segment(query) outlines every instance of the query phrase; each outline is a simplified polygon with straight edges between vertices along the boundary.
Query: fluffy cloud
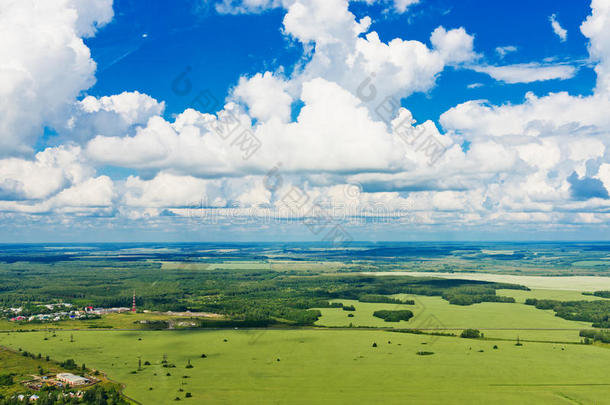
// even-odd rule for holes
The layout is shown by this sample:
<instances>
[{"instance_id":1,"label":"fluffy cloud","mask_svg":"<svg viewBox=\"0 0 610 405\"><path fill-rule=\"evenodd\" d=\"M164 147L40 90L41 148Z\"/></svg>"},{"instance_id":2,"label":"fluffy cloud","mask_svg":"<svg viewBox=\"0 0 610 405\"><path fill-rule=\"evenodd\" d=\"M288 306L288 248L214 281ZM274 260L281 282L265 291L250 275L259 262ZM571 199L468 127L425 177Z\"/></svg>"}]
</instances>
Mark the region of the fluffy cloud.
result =
<instances>
[{"instance_id":1,"label":"fluffy cloud","mask_svg":"<svg viewBox=\"0 0 610 405\"><path fill-rule=\"evenodd\" d=\"M112 207L113 189L113 182L106 176L94 177L94 171L86 162L79 147L61 147L49 148L41 152L37 153L34 160L28 160L17 158L0 159L0 210L33 213L40 213L52 211L79 211L102 207L106 209Z\"/></svg>"},{"instance_id":2,"label":"fluffy cloud","mask_svg":"<svg viewBox=\"0 0 610 405\"><path fill-rule=\"evenodd\" d=\"M71 115L65 122L61 129L62 139L86 141L101 133L107 136L122 136L133 131L138 126L145 125L151 117L161 115L164 109L164 103L158 101L147 95L136 92L124 92L118 95L106 96L98 98L92 96L88 96L74 104Z\"/></svg>"},{"instance_id":3,"label":"fluffy cloud","mask_svg":"<svg viewBox=\"0 0 610 405\"><path fill-rule=\"evenodd\" d=\"M84 1L80 0L50 0L42 2L34 0L1 0L0 5L0 99L0 155L27 153L45 125L51 125L63 117L81 91L94 84L95 62L91 59L89 50L82 41L82 36L91 36L97 28L110 21L113 15L111 0Z\"/></svg>"},{"instance_id":4,"label":"fluffy cloud","mask_svg":"<svg viewBox=\"0 0 610 405\"><path fill-rule=\"evenodd\" d=\"M599 95L601 93L610 94L610 35L607 34L610 32L610 2L606 0L592 0L591 4L592 14L585 20L581 26L581 30L584 35L589 38L589 48L590 58L594 61L598 62L595 68L597 75L597 86L596 91Z\"/></svg>"},{"instance_id":5,"label":"fluffy cloud","mask_svg":"<svg viewBox=\"0 0 610 405\"><path fill-rule=\"evenodd\" d=\"M56 193L71 184L79 183L92 174L92 170L83 164L80 148L76 147L62 147L50 148L36 154L34 161L17 158L9 158L0 160L0 195L4 195L6 199L44 199Z\"/></svg>"},{"instance_id":6,"label":"fluffy cloud","mask_svg":"<svg viewBox=\"0 0 610 405\"><path fill-rule=\"evenodd\" d=\"M288 83L269 72L262 74L259 73L248 79L242 77L234 90L233 95L239 100L243 101L248 107L249 113L253 118L264 121L267 121L273 118L277 118L286 123L290 118L292 98L287 91Z\"/></svg>"},{"instance_id":7,"label":"fluffy cloud","mask_svg":"<svg viewBox=\"0 0 610 405\"><path fill-rule=\"evenodd\" d=\"M398 165L403 159L399 139L388 134L385 124L372 120L368 110L362 106L359 99L336 84L322 79L315 79L303 84L300 97L305 103L295 123L273 120L252 126L250 119L237 105L230 103L216 116L188 110L180 114L172 124L159 117L152 117L146 126L138 129L135 135L130 137L95 137L87 146L88 156L101 163L140 168L171 168L205 177L254 173L265 173L278 161L282 162L286 171L330 171L345 172L361 170L387 170L388 166ZM248 159L244 159L244 151L235 144L244 131L256 136L260 143L260 149ZM218 130L229 124L234 130L226 140ZM228 117L235 117L236 126Z\"/></svg>"}]
</instances>

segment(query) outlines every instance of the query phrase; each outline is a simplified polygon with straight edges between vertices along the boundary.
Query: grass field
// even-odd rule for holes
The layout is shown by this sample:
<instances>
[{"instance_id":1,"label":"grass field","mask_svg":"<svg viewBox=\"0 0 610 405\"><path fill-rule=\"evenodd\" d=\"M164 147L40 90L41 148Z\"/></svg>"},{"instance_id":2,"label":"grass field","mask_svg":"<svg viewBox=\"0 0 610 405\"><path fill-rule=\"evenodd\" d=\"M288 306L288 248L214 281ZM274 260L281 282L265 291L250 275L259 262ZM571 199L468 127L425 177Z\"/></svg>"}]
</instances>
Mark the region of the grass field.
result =
<instances>
[{"instance_id":1,"label":"grass field","mask_svg":"<svg viewBox=\"0 0 610 405\"><path fill-rule=\"evenodd\" d=\"M454 273L440 272L400 271L394 271L392 272L363 272L361 274L382 276L393 275L397 276L402 275L418 277L437 277L451 279L475 280L495 282L515 284L526 286L532 289L544 289L589 292L603 290L610 290L610 277L606 276L572 276L568 275L554 276L533 276L487 273L474 273L458 272Z\"/></svg>"},{"instance_id":2,"label":"grass field","mask_svg":"<svg viewBox=\"0 0 610 405\"><path fill-rule=\"evenodd\" d=\"M563 301L591 301L604 300L605 298L589 295L583 295L580 291L560 290L554 290L537 289L529 291L519 290L498 290L497 295L513 297L517 302L522 303L528 298L545 299Z\"/></svg>"},{"instance_id":3,"label":"grass field","mask_svg":"<svg viewBox=\"0 0 610 405\"><path fill-rule=\"evenodd\" d=\"M368 303L348 300L335 300L346 305L354 305L357 311L344 311L340 308L321 308L322 317L317 321L315 325L330 326L349 326L350 322L354 327L361 326L405 328L444 328L459 331L467 328L486 329L484 332L487 337L507 339L516 339L518 335L521 339L553 341L580 342L579 329L591 328L591 323L569 321L556 317L552 311L539 310L532 306L516 303L483 303L466 306L451 305L440 297L417 296L400 294L395 296L404 299L414 299L417 305L407 305ZM415 315L410 321L386 322L372 315L374 311L381 309L410 309ZM532 330L534 329L573 329L571 330ZM513 330L492 330L494 329L515 329ZM355 317L347 317L350 312Z\"/></svg>"},{"instance_id":4,"label":"grass field","mask_svg":"<svg viewBox=\"0 0 610 405\"><path fill-rule=\"evenodd\" d=\"M186 403L233 404L300 404L323 403L342 404L465 403L524 404L609 403L607 393L610 388L610 376L606 373L610 350L597 346L527 343L519 347L511 343L428 336L355 329L351 330L264 330L107 332L97 331L74 332L74 342L70 343L69 332L59 332L56 338L44 341L42 332L1 334L0 344L48 354L57 359L71 358L106 371L110 377L126 384L126 394L146 404L171 404L177 395L183 399L187 391L193 395ZM153 363L134 375L139 357ZM177 368L163 368L160 363L164 354ZM435 353L428 356L416 355L423 350ZM190 359L194 368L184 368ZM199 357L204 352L208 358Z\"/></svg>"}]
</instances>

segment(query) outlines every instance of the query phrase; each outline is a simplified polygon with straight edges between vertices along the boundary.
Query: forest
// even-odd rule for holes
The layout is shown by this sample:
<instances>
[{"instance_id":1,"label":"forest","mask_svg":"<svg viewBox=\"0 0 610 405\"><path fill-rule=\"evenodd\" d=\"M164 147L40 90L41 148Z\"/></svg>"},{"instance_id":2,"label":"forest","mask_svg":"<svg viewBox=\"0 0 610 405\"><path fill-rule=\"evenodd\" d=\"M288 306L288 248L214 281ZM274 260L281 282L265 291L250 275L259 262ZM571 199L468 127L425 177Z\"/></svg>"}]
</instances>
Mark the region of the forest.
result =
<instances>
[{"instance_id":1,"label":"forest","mask_svg":"<svg viewBox=\"0 0 610 405\"><path fill-rule=\"evenodd\" d=\"M186 269L163 269L148 261L87 261L85 268L78 260L50 263L25 263L18 262L0 267L0 307L7 308L21 306L25 314L40 313L48 309L39 305L54 302L70 303L77 307L130 307L134 290L138 310L211 312L224 315L234 324L263 326L275 323L285 323L297 325L312 325L321 314L308 308L325 308L333 305L328 300L352 299L364 302L377 302L411 304L387 296L400 293L439 296L454 305L468 305L481 302L514 302L514 298L495 295L497 289L528 289L518 285L477 281L437 279L400 276L383 276L306 274L293 270L278 271L251 269L208 269L201 271ZM204 327L211 323L202 321Z\"/></svg>"},{"instance_id":2,"label":"forest","mask_svg":"<svg viewBox=\"0 0 610 405\"><path fill-rule=\"evenodd\" d=\"M569 320L591 322L595 328L610 328L610 323L609 319L610 313L610 301L603 300L597 301L562 301L534 299L527 299L525 302L526 305L532 305L539 309L548 310L553 310L558 317Z\"/></svg>"}]
</instances>

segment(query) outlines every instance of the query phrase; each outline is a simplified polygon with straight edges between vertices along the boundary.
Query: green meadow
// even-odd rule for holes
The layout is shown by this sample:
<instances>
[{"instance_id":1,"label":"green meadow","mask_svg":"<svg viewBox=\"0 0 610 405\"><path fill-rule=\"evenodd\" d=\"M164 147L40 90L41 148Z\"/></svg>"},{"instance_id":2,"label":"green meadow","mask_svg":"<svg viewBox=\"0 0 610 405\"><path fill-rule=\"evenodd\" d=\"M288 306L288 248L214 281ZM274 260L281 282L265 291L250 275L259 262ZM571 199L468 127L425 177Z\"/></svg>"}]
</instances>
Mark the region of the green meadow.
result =
<instances>
[{"instance_id":1,"label":"green meadow","mask_svg":"<svg viewBox=\"0 0 610 405\"><path fill-rule=\"evenodd\" d=\"M430 329L442 329L438 332L454 332L469 328L480 329L486 337L502 339L518 339L567 342L580 342L579 330L590 328L591 323L564 320L555 316L553 312L518 303L482 303L465 306L452 305L440 297L434 297L400 294L393 297L404 299L413 299L416 305L366 303L350 300L335 300L346 305L354 305L356 311L345 311L340 308L319 308L322 315L315 324L319 326L340 327L349 327L350 323L355 327L415 328ZM373 316L373 311L386 308L390 310L409 309L415 314L410 321L388 322ZM353 313L353 318L347 315Z\"/></svg>"},{"instance_id":2,"label":"green meadow","mask_svg":"<svg viewBox=\"0 0 610 405\"><path fill-rule=\"evenodd\" d=\"M45 341L43 332L0 334L0 345L48 354L54 359L72 358L90 367L104 370L111 379L124 383L126 395L146 404L172 404L176 397L193 404L300 404L323 403L342 404L467 403L522 404L609 403L610 376L606 373L610 350L597 346L527 343L517 347L513 342L504 342L396 333L376 330L301 330L144 331L63 331ZM139 358L152 364L137 372ZM174 368L161 367L164 356ZM432 352L432 355L417 355L422 351ZM190 392L193 398L185 398L186 392ZM189 360L193 367L187 368Z\"/></svg>"},{"instance_id":3,"label":"green meadow","mask_svg":"<svg viewBox=\"0 0 610 405\"><path fill-rule=\"evenodd\" d=\"M591 301L604 300L605 298L589 295L584 295L581 291L560 290L533 289L529 291L521 290L507 290L501 289L497 291L498 295L513 297L518 303L524 303L526 299L530 298L563 301Z\"/></svg>"}]
</instances>

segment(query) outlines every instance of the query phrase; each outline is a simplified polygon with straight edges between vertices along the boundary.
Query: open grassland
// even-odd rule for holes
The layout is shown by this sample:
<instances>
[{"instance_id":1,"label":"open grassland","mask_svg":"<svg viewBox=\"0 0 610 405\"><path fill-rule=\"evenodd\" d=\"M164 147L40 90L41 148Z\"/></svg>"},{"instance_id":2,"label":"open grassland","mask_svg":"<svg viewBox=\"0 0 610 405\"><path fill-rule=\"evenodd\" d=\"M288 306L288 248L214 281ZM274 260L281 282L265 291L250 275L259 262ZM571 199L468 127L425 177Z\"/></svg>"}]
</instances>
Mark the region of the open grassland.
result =
<instances>
[{"instance_id":1,"label":"open grassland","mask_svg":"<svg viewBox=\"0 0 610 405\"><path fill-rule=\"evenodd\" d=\"M523 285L532 289L543 289L577 291L589 291L610 290L610 277L600 276L528 276L501 274L483 273L462 273L426 272L410 271L406 272L396 271L391 272L363 272L363 274L370 275L385 276L392 275L394 276L401 275L417 277L431 277L451 279L472 280L506 283Z\"/></svg>"},{"instance_id":2,"label":"open grassland","mask_svg":"<svg viewBox=\"0 0 610 405\"><path fill-rule=\"evenodd\" d=\"M535 289L530 291L520 290L507 290L501 289L497 291L497 295L513 297L519 303L524 303L526 299L530 298L539 299L544 299L562 301L592 301L605 300L605 298L589 295L583 295L581 291L561 290Z\"/></svg>"},{"instance_id":3,"label":"open grassland","mask_svg":"<svg viewBox=\"0 0 610 405\"><path fill-rule=\"evenodd\" d=\"M70 332L58 332L56 337L45 341L43 332L1 334L0 344L48 354L55 359L69 358L106 371L110 377L126 384L125 393L145 404L171 404L177 395L188 403L231 404L309 404L313 403L362 404L384 403L389 404L418 403L434 404L465 403L524 404L609 403L610 376L606 373L610 350L597 346L527 343L517 347L513 343L417 335L370 330L308 330L148 331L118 332L89 331L73 332L75 342L70 342ZM152 363L134 374L140 359ZM164 355L176 368L164 368L161 364ZM435 353L425 356L416 355L422 350ZM185 392L193 393L192 399L185 399ZM189 360L194 368L185 368Z\"/></svg>"},{"instance_id":4,"label":"open grassland","mask_svg":"<svg viewBox=\"0 0 610 405\"><path fill-rule=\"evenodd\" d=\"M322 326L347 327L350 323L354 326L433 329L438 328L440 332L460 331L467 328L481 329L487 338L514 339L518 338L530 340L574 342L580 342L579 330L592 327L590 323L564 320L555 316L553 311L539 310L532 306L516 303L482 303L465 306L452 305L440 297L433 297L398 294L395 298L415 300L415 305L408 305L365 303L349 300L335 300L346 305L354 305L356 311L345 311L340 308L320 308L322 315L316 324ZM373 316L373 311L383 309L395 310L408 309L414 313L414 317L408 321L387 322ZM354 316L348 317L351 312Z\"/></svg>"}]
</instances>

